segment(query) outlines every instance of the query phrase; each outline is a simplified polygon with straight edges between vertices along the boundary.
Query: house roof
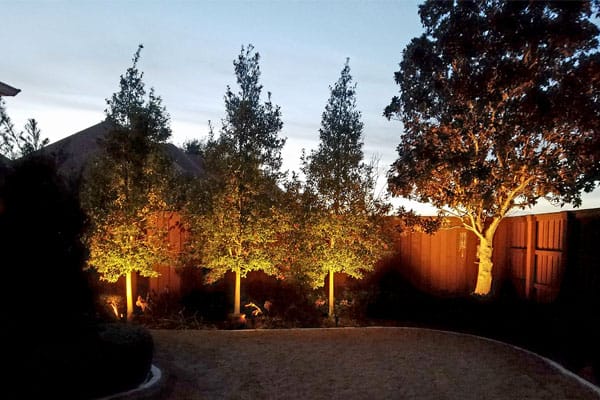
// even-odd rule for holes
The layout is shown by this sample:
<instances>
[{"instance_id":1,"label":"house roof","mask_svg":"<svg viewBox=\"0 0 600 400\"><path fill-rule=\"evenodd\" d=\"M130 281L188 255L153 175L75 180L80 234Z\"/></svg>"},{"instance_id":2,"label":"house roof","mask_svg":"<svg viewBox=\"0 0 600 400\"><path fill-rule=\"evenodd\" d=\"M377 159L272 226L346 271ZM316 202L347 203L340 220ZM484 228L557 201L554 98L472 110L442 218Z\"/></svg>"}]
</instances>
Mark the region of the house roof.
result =
<instances>
[{"instance_id":1,"label":"house roof","mask_svg":"<svg viewBox=\"0 0 600 400\"><path fill-rule=\"evenodd\" d=\"M53 157L56 161L59 173L65 176L78 176L84 169L88 161L92 159L100 150L99 140L106 136L110 129L110 124L104 121L48 145L40 151ZM202 168L198 161L171 143L166 143L161 145L166 153L173 162L175 169L179 172L186 175L197 176L203 175Z\"/></svg>"},{"instance_id":2,"label":"house roof","mask_svg":"<svg viewBox=\"0 0 600 400\"><path fill-rule=\"evenodd\" d=\"M0 82L0 96L14 96L20 92L21 90L13 87L2 82Z\"/></svg>"}]
</instances>

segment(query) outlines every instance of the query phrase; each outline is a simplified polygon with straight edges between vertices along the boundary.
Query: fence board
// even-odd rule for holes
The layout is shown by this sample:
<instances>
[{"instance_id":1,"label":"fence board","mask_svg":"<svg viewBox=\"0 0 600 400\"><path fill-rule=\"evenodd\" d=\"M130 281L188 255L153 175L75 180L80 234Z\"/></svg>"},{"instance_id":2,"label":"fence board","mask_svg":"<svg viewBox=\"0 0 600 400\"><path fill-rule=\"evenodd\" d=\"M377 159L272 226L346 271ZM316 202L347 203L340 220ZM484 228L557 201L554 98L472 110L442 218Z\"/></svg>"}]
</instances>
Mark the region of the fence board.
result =
<instances>
[{"instance_id":1,"label":"fence board","mask_svg":"<svg viewBox=\"0 0 600 400\"><path fill-rule=\"evenodd\" d=\"M597 248L600 243L600 209L571 212L566 212L538 215L511 217L504 219L498 229L494 243L494 267L493 271L495 286L504 280L512 282L519 296L538 302L550 302L556 300L564 280L567 268L570 272L569 289L572 295L600 305L600 253ZM477 274L476 251L478 240L474 234L462 228L439 230L431 236L420 232L407 232L396 235L394 248L399 252L390 262L413 284L429 292L455 295L463 295L473 292ZM183 251L186 237L176 213L164 213L157 224L168 229L168 241L173 251ZM177 291L181 284L181 278L172 266L157 267L162 276L150 279L150 287L158 291L167 287Z\"/></svg>"}]
</instances>

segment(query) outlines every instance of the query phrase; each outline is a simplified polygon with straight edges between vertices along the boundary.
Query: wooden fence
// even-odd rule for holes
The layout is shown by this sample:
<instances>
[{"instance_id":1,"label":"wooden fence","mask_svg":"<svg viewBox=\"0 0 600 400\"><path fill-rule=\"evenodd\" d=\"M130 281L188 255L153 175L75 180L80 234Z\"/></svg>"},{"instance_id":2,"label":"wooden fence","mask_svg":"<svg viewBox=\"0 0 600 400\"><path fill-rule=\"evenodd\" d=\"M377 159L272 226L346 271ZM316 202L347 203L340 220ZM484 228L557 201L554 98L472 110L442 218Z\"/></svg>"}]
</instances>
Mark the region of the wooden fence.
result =
<instances>
[{"instance_id":1,"label":"wooden fence","mask_svg":"<svg viewBox=\"0 0 600 400\"><path fill-rule=\"evenodd\" d=\"M476 237L470 232L463 228L453 228L439 231L431 235L426 233L409 231L396 235L394 239L396 254L391 263L415 286L425 291L440 294L465 294L474 288L477 272L475 261L475 255L477 243Z\"/></svg>"},{"instance_id":2,"label":"wooden fence","mask_svg":"<svg viewBox=\"0 0 600 400\"><path fill-rule=\"evenodd\" d=\"M165 233L171 255L175 258L184 249L186 238L186 233L181 224L181 218L179 214L174 212L162 212L155 215L155 223L157 228ZM157 294L168 293L172 292L179 293L182 286L181 277L174 265L158 265L154 268L159 274L157 277L149 279L148 290Z\"/></svg>"},{"instance_id":3,"label":"wooden fence","mask_svg":"<svg viewBox=\"0 0 600 400\"><path fill-rule=\"evenodd\" d=\"M507 218L503 222L507 234L503 240L498 240L496 244L497 262L495 268L503 269L506 277L510 279L520 296L529 299L544 303L554 301L558 296L565 270L567 258L567 248L568 216L567 212Z\"/></svg>"},{"instance_id":4,"label":"wooden fence","mask_svg":"<svg viewBox=\"0 0 600 400\"><path fill-rule=\"evenodd\" d=\"M511 283L520 297L542 303L554 302L559 296L566 296L576 300L600 305L600 209L511 217L504 219L499 227L494 240L493 267L494 290L507 283ZM414 286L431 293L452 296L466 295L474 291L477 275L476 253L478 241L474 234L463 228L442 229L432 235L419 232L405 232L394 237L396 256L385 263L400 271ZM180 294L188 284L173 265L156 266L160 276L150 279L138 278L138 289L141 294L152 291L159 293L170 291L175 295ZM186 238L185 232L181 226L179 214L174 213L161 213L157 219L158 227L168 229L168 241L173 252L183 251Z\"/></svg>"},{"instance_id":5,"label":"wooden fence","mask_svg":"<svg viewBox=\"0 0 600 400\"><path fill-rule=\"evenodd\" d=\"M504 219L499 227L494 242L493 267L494 289L507 282L513 285L520 297L541 303L553 302L561 295L576 297L584 301L600 301L600 259L598 249L600 242L600 209L511 217ZM466 295L474 290L477 273L476 253L477 241L475 235L463 228L443 229L432 235L419 232L409 232L398 235L395 239L397 255L394 261L397 268L416 286L433 293L452 295Z\"/></svg>"}]
</instances>

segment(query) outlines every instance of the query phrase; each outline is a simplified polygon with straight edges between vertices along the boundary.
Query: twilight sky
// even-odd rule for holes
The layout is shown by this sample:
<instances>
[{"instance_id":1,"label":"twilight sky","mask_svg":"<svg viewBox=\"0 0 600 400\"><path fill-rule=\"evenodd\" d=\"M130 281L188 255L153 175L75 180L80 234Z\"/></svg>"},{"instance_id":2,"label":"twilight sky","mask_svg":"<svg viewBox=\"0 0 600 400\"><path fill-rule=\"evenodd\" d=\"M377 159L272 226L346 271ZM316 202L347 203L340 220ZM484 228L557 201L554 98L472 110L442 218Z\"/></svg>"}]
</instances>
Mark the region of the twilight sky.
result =
<instances>
[{"instance_id":1,"label":"twilight sky","mask_svg":"<svg viewBox=\"0 0 600 400\"><path fill-rule=\"evenodd\" d=\"M53 142L100 122L104 118L105 100L118 90L119 77L131 64L131 58L140 42L144 45L139 66L148 89L154 86L171 116L172 142L180 146L186 139L206 137L209 119L218 132L224 112L224 95L228 84L237 91L232 63L239 53L242 45L253 44L260 54L263 90L271 92L273 102L281 106L284 125L282 135L288 138L283 154L285 169L298 170L301 148L309 150L317 148L320 119L329 95L329 88L338 78L346 58L350 58L351 73L357 85L357 101L364 125L365 158L379 157L382 187L386 171L395 158L402 127L399 121L387 121L381 113L398 89L393 80L404 47L421 29L416 0L376 1L274 1L12 1L0 0L2 51L0 66L0 80L23 91L15 97L5 99L7 111L18 129L22 128L28 118L37 118L44 137ZM584 196L584 208L600 207L600 193ZM396 200L394 204L406 204L425 214L434 213L433 208ZM560 211L557 207L543 203L536 207L536 212Z\"/></svg>"}]
</instances>

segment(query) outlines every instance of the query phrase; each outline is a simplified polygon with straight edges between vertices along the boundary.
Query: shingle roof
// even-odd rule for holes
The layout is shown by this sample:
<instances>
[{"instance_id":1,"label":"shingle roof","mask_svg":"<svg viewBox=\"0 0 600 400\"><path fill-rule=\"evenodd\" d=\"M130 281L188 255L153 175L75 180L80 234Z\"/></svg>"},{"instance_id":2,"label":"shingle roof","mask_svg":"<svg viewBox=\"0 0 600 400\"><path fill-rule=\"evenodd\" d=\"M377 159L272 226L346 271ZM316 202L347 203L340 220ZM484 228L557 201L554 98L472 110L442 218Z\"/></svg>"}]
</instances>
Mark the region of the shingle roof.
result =
<instances>
[{"instance_id":1,"label":"shingle roof","mask_svg":"<svg viewBox=\"0 0 600 400\"><path fill-rule=\"evenodd\" d=\"M21 90L13 87L2 82L0 82L0 96L14 96L20 92Z\"/></svg>"},{"instance_id":2,"label":"shingle roof","mask_svg":"<svg viewBox=\"0 0 600 400\"><path fill-rule=\"evenodd\" d=\"M109 133L110 125L108 122L104 121L99 123L58 141L50 144L41 150L43 153L51 155L57 163L59 173L65 176L79 176L89 161L101 150L98 141ZM167 143L162 145L167 155L172 159L175 169L179 172L187 175L198 176L203 175L202 169L199 162L174 145Z\"/></svg>"}]
</instances>

